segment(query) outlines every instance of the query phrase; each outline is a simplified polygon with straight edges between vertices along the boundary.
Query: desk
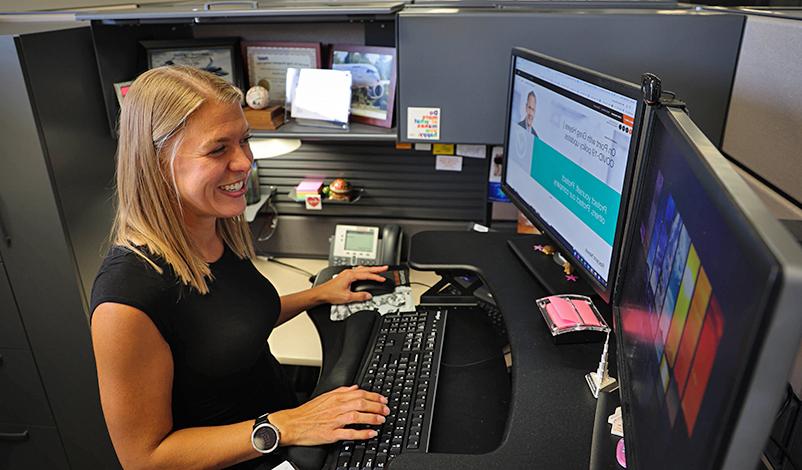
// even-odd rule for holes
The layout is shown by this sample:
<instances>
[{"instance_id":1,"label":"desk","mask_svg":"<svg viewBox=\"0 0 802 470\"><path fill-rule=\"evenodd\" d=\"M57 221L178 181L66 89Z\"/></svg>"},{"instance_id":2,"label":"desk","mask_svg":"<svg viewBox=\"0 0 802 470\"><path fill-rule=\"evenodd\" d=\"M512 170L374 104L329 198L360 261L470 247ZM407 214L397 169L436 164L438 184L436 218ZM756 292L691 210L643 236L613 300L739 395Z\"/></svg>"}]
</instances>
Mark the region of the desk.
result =
<instances>
[{"instance_id":1,"label":"desk","mask_svg":"<svg viewBox=\"0 0 802 470\"><path fill-rule=\"evenodd\" d=\"M595 369L601 350L601 343L555 346L536 309L534 300L547 294L522 265L505 242L510 238L521 236L502 233L450 232L421 232L411 238L409 264L419 270L449 269L474 271L485 281L505 319L512 353L512 391L504 438L499 448L490 453L478 455L458 454L402 454L394 460L392 467L396 469L454 468L465 469L509 468L541 468L588 469L596 403L585 383L584 374Z\"/></svg>"},{"instance_id":2,"label":"desk","mask_svg":"<svg viewBox=\"0 0 802 470\"><path fill-rule=\"evenodd\" d=\"M272 352L281 364L320 367L322 363L322 350L318 333L308 314L304 312L274 330L268 340ZM260 272L274 284L280 295L289 294L310 288L309 276L301 272L280 264L268 261L260 257L254 260L254 264ZM328 265L328 261L319 259L305 259L283 258L279 260L313 273L317 273ZM411 270L410 275L410 281L433 286L440 277L432 272L427 272ZM417 304L426 287L419 284L412 284L412 291Z\"/></svg>"}]
</instances>

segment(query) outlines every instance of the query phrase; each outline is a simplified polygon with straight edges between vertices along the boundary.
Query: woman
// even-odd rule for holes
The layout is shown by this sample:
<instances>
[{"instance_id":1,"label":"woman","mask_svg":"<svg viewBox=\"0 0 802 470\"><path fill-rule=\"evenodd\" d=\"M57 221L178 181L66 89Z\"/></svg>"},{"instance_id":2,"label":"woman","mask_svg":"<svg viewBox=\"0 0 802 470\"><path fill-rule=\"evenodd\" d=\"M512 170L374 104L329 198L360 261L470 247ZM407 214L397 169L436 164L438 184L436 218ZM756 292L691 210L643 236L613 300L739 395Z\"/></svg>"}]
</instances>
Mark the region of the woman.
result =
<instances>
[{"instance_id":1,"label":"woman","mask_svg":"<svg viewBox=\"0 0 802 470\"><path fill-rule=\"evenodd\" d=\"M282 298L249 260L254 256L249 229L243 218L246 183L253 158L248 144L249 130L240 105L242 92L216 76L187 67L163 67L146 72L133 83L122 106L117 161L117 209L112 236L114 243L98 274L92 292L92 334L103 411L118 458L125 468L221 468L245 462L242 468L256 468L260 455L250 441L255 419L269 412L266 421L278 429L280 445L311 445L375 437L375 431L344 428L353 423L381 424L389 412L384 396L350 387L337 389L299 406L266 342L272 328L321 303L338 304L369 299L369 294L350 292L351 281L363 279L383 280L378 274L387 267L348 270L326 284Z\"/></svg>"}]
</instances>

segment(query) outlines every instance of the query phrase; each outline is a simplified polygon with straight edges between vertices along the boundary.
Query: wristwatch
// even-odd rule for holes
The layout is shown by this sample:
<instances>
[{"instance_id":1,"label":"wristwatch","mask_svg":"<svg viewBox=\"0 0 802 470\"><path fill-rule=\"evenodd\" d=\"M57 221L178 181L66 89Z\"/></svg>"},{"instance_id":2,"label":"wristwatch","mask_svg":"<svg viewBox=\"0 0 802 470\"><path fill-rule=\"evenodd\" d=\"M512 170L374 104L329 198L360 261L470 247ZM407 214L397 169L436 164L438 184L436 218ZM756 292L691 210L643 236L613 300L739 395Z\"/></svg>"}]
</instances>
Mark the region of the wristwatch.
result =
<instances>
[{"instance_id":1,"label":"wristwatch","mask_svg":"<svg viewBox=\"0 0 802 470\"><path fill-rule=\"evenodd\" d=\"M251 438L252 444L255 450L264 454L270 453L274 451L278 448L280 439L280 433L278 429L268 421L269 412L257 418L253 427Z\"/></svg>"}]
</instances>

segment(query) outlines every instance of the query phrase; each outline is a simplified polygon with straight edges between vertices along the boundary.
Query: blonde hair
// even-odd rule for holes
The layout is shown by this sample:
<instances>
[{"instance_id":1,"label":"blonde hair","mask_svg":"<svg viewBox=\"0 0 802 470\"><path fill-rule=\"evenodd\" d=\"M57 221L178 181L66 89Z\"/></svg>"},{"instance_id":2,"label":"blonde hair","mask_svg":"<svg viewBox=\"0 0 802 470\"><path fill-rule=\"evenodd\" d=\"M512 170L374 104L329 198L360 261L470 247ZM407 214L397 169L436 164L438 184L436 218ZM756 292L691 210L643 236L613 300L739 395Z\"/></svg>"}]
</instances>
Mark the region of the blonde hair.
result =
<instances>
[{"instance_id":1,"label":"blonde hair","mask_svg":"<svg viewBox=\"0 0 802 470\"><path fill-rule=\"evenodd\" d=\"M174 163L188 117L207 100L214 100L226 104L241 103L242 91L222 79L207 72L184 66L157 67L144 73L135 80L125 97L120 116L116 182L117 206L111 237L114 244L127 247L142 257L161 274L163 270L136 246L145 246L153 254L162 257L172 268L179 279L202 294L209 293L207 281L212 280L210 268L194 245L182 220L182 209L174 173ZM242 214L232 218L218 219L216 225L217 232L233 252L242 259L255 257L250 230Z\"/></svg>"}]
</instances>

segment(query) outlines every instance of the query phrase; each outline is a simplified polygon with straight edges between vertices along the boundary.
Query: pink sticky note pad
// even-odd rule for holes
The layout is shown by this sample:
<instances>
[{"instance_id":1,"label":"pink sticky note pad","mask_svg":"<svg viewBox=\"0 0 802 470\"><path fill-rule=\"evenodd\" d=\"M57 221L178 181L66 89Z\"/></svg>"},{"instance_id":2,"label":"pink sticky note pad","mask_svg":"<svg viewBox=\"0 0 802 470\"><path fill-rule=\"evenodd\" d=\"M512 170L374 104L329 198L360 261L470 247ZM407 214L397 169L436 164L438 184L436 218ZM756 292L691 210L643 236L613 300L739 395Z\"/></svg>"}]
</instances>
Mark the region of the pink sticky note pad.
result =
<instances>
[{"instance_id":1,"label":"pink sticky note pad","mask_svg":"<svg viewBox=\"0 0 802 470\"><path fill-rule=\"evenodd\" d=\"M581 318L577 316L576 312L570 302L567 300L558 296L553 296L548 298L549 302L545 307L547 313L556 327L559 329L569 328L581 323Z\"/></svg>"},{"instance_id":2,"label":"pink sticky note pad","mask_svg":"<svg viewBox=\"0 0 802 470\"><path fill-rule=\"evenodd\" d=\"M296 186L296 192L317 192L322 185L322 181L314 180L304 180Z\"/></svg>"},{"instance_id":3,"label":"pink sticky note pad","mask_svg":"<svg viewBox=\"0 0 802 470\"><path fill-rule=\"evenodd\" d=\"M595 313L592 309L590 305L587 301L579 299L572 299L571 301L576 309L578 311L583 323L590 326L602 326L602 325Z\"/></svg>"}]
</instances>

